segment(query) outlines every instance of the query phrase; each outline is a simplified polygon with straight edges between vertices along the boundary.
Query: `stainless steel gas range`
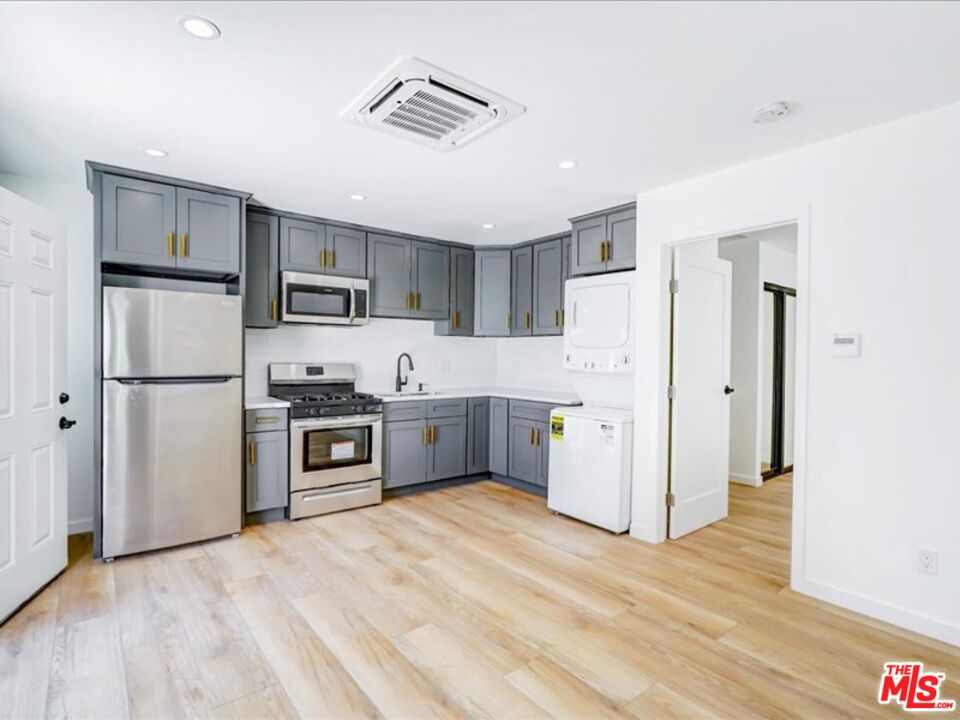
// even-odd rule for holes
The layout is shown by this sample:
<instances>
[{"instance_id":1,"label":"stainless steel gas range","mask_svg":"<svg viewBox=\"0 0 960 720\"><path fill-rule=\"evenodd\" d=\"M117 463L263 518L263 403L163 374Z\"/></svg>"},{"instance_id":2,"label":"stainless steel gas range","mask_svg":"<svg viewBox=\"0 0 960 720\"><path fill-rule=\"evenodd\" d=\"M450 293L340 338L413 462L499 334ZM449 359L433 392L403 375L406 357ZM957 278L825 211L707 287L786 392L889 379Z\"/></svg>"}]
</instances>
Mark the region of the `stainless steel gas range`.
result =
<instances>
[{"instance_id":1,"label":"stainless steel gas range","mask_svg":"<svg viewBox=\"0 0 960 720\"><path fill-rule=\"evenodd\" d=\"M289 518L295 519L380 503L382 489L382 402L380 398L355 391L355 371L351 364L273 364L269 364L269 395L290 402L290 491Z\"/></svg>"}]
</instances>

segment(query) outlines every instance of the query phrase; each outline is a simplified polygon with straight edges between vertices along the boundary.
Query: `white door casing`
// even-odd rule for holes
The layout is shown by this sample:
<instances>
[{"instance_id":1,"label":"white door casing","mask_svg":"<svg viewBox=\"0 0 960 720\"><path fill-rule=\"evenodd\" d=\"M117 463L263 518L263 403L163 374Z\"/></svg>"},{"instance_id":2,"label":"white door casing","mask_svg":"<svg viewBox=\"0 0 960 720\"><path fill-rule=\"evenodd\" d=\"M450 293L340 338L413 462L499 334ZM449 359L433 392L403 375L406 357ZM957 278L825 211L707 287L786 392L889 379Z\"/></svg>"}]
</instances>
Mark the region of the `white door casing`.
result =
<instances>
[{"instance_id":1,"label":"white door casing","mask_svg":"<svg viewBox=\"0 0 960 720\"><path fill-rule=\"evenodd\" d=\"M673 299L673 341L672 352L673 384L676 388L672 406L670 473L670 488L674 503L669 510L669 537L675 539L726 517L728 510L730 400L724 389L730 381L732 278L731 263L716 255L716 240L679 245L674 249L673 274L677 289Z\"/></svg>"},{"instance_id":2,"label":"white door casing","mask_svg":"<svg viewBox=\"0 0 960 720\"><path fill-rule=\"evenodd\" d=\"M69 406L61 406L58 398L66 383L66 260L65 229L49 212L0 187L0 623L55 576L67 565L67 457L65 432L59 428L60 416Z\"/></svg>"}]
</instances>

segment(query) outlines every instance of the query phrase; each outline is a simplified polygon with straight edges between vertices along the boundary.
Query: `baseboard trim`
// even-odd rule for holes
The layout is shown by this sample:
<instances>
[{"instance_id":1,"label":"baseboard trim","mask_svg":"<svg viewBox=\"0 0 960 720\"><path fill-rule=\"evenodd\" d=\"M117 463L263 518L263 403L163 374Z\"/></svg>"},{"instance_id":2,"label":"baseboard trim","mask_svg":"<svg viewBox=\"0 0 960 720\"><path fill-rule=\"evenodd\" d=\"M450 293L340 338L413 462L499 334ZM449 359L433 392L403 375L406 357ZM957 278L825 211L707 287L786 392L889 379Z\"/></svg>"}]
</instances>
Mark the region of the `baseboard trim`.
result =
<instances>
[{"instance_id":1,"label":"baseboard trim","mask_svg":"<svg viewBox=\"0 0 960 720\"><path fill-rule=\"evenodd\" d=\"M749 486L758 487L762 485L762 477L754 475L754 476L736 473L729 473L729 480L738 484L749 485Z\"/></svg>"},{"instance_id":2,"label":"baseboard trim","mask_svg":"<svg viewBox=\"0 0 960 720\"><path fill-rule=\"evenodd\" d=\"M547 493L547 489L543 487L513 478L507 476L503 476L495 473L490 473L490 479L496 482L542 497L546 497Z\"/></svg>"},{"instance_id":3,"label":"baseboard trim","mask_svg":"<svg viewBox=\"0 0 960 720\"><path fill-rule=\"evenodd\" d=\"M81 518L68 521L68 535L72 535L88 533L92 532L93 528L93 518Z\"/></svg>"},{"instance_id":4,"label":"baseboard trim","mask_svg":"<svg viewBox=\"0 0 960 720\"><path fill-rule=\"evenodd\" d=\"M960 627L901 607L884 603L821 581L804 578L793 584L793 589L821 600L918 633L955 646L960 646Z\"/></svg>"}]
</instances>

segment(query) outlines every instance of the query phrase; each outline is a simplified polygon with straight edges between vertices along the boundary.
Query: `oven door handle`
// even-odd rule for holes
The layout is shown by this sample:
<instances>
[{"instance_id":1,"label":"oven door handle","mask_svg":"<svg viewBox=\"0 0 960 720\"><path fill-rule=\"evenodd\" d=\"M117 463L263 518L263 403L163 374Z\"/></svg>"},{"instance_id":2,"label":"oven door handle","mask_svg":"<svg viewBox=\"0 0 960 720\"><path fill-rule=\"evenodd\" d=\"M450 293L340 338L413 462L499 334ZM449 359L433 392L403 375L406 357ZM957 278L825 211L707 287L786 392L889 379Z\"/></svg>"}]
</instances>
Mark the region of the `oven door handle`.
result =
<instances>
[{"instance_id":1,"label":"oven door handle","mask_svg":"<svg viewBox=\"0 0 960 720\"><path fill-rule=\"evenodd\" d=\"M298 430L306 430L331 429L353 427L371 424L379 424L382 420L382 416L378 414L367 414L363 415L354 415L347 418L336 420L325 420L320 418L300 419L291 421L291 428Z\"/></svg>"}]
</instances>

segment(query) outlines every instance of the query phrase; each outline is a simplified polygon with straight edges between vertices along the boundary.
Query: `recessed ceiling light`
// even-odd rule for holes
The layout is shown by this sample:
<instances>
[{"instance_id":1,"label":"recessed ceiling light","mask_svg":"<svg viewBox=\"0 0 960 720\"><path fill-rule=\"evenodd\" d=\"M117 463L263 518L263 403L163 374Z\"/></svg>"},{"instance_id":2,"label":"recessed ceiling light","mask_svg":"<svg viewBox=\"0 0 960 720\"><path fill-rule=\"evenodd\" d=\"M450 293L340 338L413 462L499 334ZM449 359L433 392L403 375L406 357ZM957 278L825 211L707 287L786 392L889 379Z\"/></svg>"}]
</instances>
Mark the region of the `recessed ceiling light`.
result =
<instances>
[{"instance_id":1,"label":"recessed ceiling light","mask_svg":"<svg viewBox=\"0 0 960 720\"><path fill-rule=\"evenodd\" d=\"M156 158L162 158L168 156L167 152L161 149L153 148L148 148L143 151L149 156Z\"/></svg>"},{"instance_id":2,"label":"recessed ceiling light","mask_svg":"<svg viewBox=\"0 0 960 720\"><path fill-rule=\"evenodd\" d=\"M362 194L352 194L349 196L351 200L357 201L361 201L366 199L366 196Z\"/></svg>"},{"instance_id":3,"label":"recessed ceiling light","mask_svg":"<svg viewBox=\"0 0 960 720\"><path fill-rule=\"evenodd\" d=\"M557 163L558 168L563 170L567 170L575 168L578 163L574 160L568 159L566 160L562 160Z\"/></svg>"},{"instance_id":4,"label":"recessed ceiling light","mask_svg":"<svg viewBox=\"0 0 960 720\"><path fill-rule=\"evenodd\" d=\"M482 228L486 230L490 230L495 228L495 224L491 223L483 223Z\"/></svg>"},{"instance_id":5,"label":"recessed ceiling light","mask_svg":"<svg viewBox=\"0 0 960 720\"><path fill-rule=\"evenodd\" d=\"M193 36L200 39L208 40L217 39L220 35L220 29L213 23L203 17L189 15L180 17L179 21L184 30Z\"/></svg>"},{"instance_id":6,"label":"recessed ceiling light","mask_svg":"<svg viewBox=\"0 0 960 720\"><path fill-rule=\"evenodd\" d=\"M790 108L787 103L780 101L759 104L753 110L751 116L753 122L757 124L777 122L784 117L790 112Z\"/></svg>"}]
</instances>

